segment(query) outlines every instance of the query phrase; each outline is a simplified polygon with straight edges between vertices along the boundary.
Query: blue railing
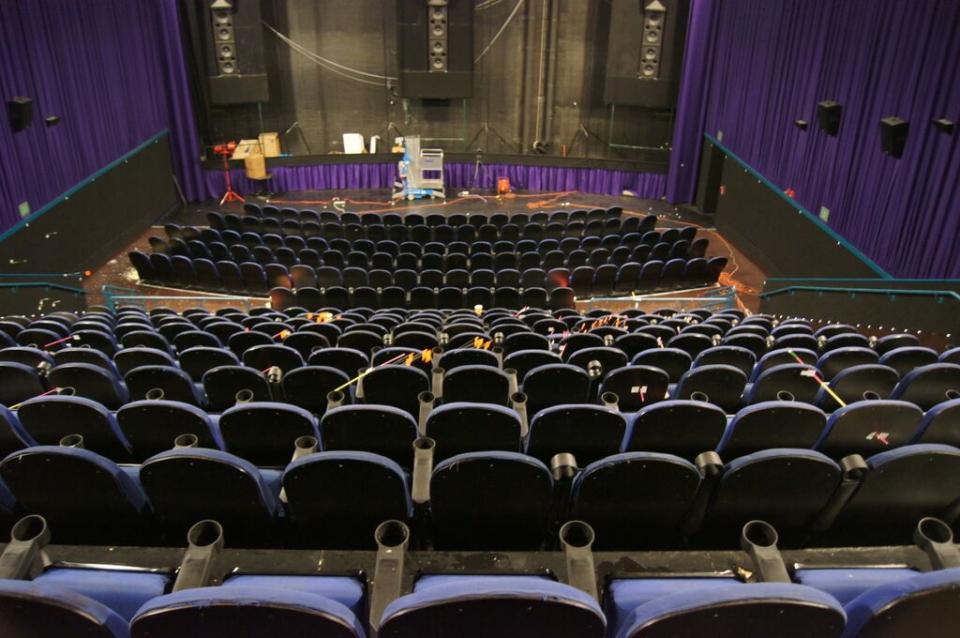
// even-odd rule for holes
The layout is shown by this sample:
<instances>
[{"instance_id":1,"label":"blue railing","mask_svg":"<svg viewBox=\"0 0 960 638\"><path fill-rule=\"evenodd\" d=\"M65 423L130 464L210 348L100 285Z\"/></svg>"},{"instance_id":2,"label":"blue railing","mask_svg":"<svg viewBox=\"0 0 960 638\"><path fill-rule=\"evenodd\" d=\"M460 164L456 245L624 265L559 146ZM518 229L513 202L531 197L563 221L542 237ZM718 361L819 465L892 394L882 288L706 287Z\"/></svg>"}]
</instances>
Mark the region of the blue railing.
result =
<instances>
[{"instance_id":1,"label":"blue railing","mask_svg":"<svg viewBox=\"0 0 960 638\"><path fill-rule=\"evenodd\" d=\"M901 289L889 288L859 288L819 286L789 286L764 292L759 296L763 299L784 294L794 294L798 292L813 292L821 295L825 293L854 295L861 294L869 294L884 295L893 299L898 296L916 296L933 297L939 304L949 298L960 302L960 294L954 291L946 290Z\"/></svg>"},{"instance_id":2,"label":"blue railing","mask_svg":"<svg viewBox=\"0 0 960 638\"><path fill-rule=\"evenodd\" d=\"M248 310L255 305L261 305L265 302L263 298L254 298L245 296L225 295L146 295L135 289L121 287L110 285L106 285L101 288L105 306L113 312L121 305L134 305L146 309L153 304L162 305L167 302L174 301L189 301L201 308L213 303L236 302Z\"/></svg>"}]
</instances>

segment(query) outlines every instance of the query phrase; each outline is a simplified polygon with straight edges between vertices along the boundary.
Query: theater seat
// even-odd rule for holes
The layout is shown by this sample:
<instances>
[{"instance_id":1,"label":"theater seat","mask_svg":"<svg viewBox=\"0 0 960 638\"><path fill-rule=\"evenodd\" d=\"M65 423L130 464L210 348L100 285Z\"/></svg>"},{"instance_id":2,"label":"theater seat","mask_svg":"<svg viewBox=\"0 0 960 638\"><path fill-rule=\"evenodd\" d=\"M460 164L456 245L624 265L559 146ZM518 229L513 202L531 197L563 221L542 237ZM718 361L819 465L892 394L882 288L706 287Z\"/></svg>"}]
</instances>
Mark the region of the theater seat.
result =
<instances>
[{"instance_id":1,"label":"theater seat","mask_svg":"<svg viewBox=\"0 0 960 638\"><path fill-rule=\"evenodd\" d=\"M960 568L953 568L917 575L907 579L895 580L868 590L845 605L848 626L844 636L863 638L888 638L896 636L923 636L927 638L948 638L955 635L960 619L960 607L957 603L960 592Z\"/></svg>"},{"instance_id":2,"label":"theater seat","mask_svg":"<svg viewBox=\"0 0 960 638\"><path fill-rule=\"evenodd\" d=\"M814 406L794 401L766 401L743 408L734 416L717 448L723 459L727 461L749 454L772 448L805 448L812 449L821 436L827 421L826 413Z\"/></svg>"},{"instance_id":3,"label":"theater seat","mask_svg":"<svg viewBox=\"0 0 960 638\"><path fill-rule=\"evenodd\" d=\"M420 392L428 390L430 386L430 380L426 373L418 369L401 365L389 365L375 368L361 379L364 402L368 404L380 404L392 406L404 410L412 415L417 416L419 412L418 396Z\"/></svg>"},{"instance_id":4,"label":"theater seat","mask_svg":"<svg viewBox=\"0 0 960 638\"><path fill-rule=\"evenodd\" d=\"M601 396L608 392L615 394L618 399L618 408L625 412L633 412L639 410L645 406L663 400L667 393L669 385L669 377L664 371L654 367L639 365L630 365L608 371L600 385L599 392Z\"/></svg>"},{"instance_id":5,"label":"theater seat","mask_svg":"<svg viewBox=\"0 0 960 638\"><path fill-rule=\"evenodd\" d=\"M322 449L330 451L339 450L364 451L382 455L407 468L412 466L412 444L417 436L417 423L410 414L402 410L388 406L370 405L352 405L329 409L322 417L319 425Z\"/></svg>"},{"instance_id":6,"label":"theater seat","mask_svg":"<svg viewBox=\"0 0 960 638\"><path fill-rule=\"evenodd\" d=\"M709 402L729 412L735 411L740 402L743 391L746 385L746 377L742 371L732 366L719 364L702 366L690 369L681 376L672 395L677 399L699 400Z\"/></svg>"},{"instance_id":7,"label":"theater seat","mask_svg":"<svg viewBox=\"0 0 960 638\"><path fill-rule=\"evenodd\" d=\"M820 387L819 383L813 378L803 373L816 370L812 366L793 363L788 363L773 366L762 372L746 393L745 402L749 404L775 400L794 400L807 403L813 403Z\"/></svg>"},{"instance_id":8,"label":"theater seat","mask_svg":"<svg viewBox=\"0 0 960 638\"><path fill-rule=\"evenodd\" d=\"M39 395L46 391L43 381L35 368L20 363L6 362L0 362L0 402L7 406L13 406L28 399Z\"/></svg>"},{"instance_id":9,"label":"theater seat","mask_svg":"<svg viewBox=\"0 0 960 638\"><path fill-rule=\"evenodd\" d=\"M337 638L365 638L365 633L361 623L350 609L330 598L293 589L236 586L232 587L206 587L184 590L156 598L142 607L131 623L131 636L138 638L180 638L188 636L259 636L263 635L310 636Z\"/></svg>"},{"instance_id":10,"label":"theater seat","mask_svg":"<svg viewBox=\"0 0 960 638\"><path fill-rule=\"evenodd\" d=\"M702 452L714 450L721 441L727 426L726 413L720 408L707 402L686 400L669 400L645 407L636 414L629 425L623 444L622 451L627 452L651 451L675 455L692 462Z\"/></svg>"},{"instance_id":11,"label":"theater seat","mask_svg":"<svg viewBox=\"0 0 960 638\"><path fill-rule=\"evenodd\" d=\"M926 412L920 427L912 443L938 443L960 447L960 399L955 399L938 404Z\"/></svg>"},{"instance_id":12,"label":"theater seat","mask_svg":"<svg viewBox=\"0 0 960 638\"><path fill-rule=\"evenodd\" d=\"M960 398L960 365L955 364L938 363L916 368L901 379L889 398L907 401L917 404L921 409L926 410L945 400Z\"/></svg>"},{"instance_id":13,"label":"theater seat","mask_svg":"<svg viewBox=\"0 0 960 638\"><path fill-rule=\"evenodd\" d=\"M596 534L595 549L650 549L679 546L682 541L680 525L691 505L700 483L700 473L692 463L674 455L648 452L630 452L614 455L588 465L576 478L571 499L571 518L585 521L592 526Z\"/></svg>"},{"instance_id":14,"label":"theater seat","mask_svg":"<svg viewBox=\"0 0 960 638\"><path fill-rule=\"evenodd\" d=\"M514 452L520 451L522 431L520 417L513 409L487 403L453 402L443 405L431 411L425 422L425 434L436 441L434 452L435 459L439 461L462 453L499 450Z\"/></svg>"},{"instance_id":15,"label":"theater seat","mask_svg":"<svg viewBox=\"0 0 960 638\"><path fill-rule=\"evenodd\" d=\"M915 437L923 418L923 412L912 403L888 400L875 400L852 403L835 411L830 417L823 432L814 447L831 458L838 459L850 454L860 454L865 457L907 444Z\"/></svg>"},{"instance_id":16,"label":"theater seat","mask_svg":"<svg viewBox=\"0 0 960 638\"><path fill-rule=\"evenodd\" d=\"M184 403L162 400L145 400L132 402L125 405L116 412L116 419L122 432L132 447L135 460L142 461L154 455L172 448L176 438L182 434L194 434L197 438L199 447L222 449L223 445L219 432L212 424L206 412L198 407Z\"/></svg>"},{"instance_id":17,"label":"theater seat","mask_svg":"<svg viewBox=\"0 0 960 638\"><path fill-rule=\"evenodd\" d=\"M23 427L39 445L58 445L63 437L73 434L83 435L85 448L119 462L129 462L131 453L131 446L119 427L113 415L103 405L91 400L73 396L48 396L32 399L23 403L18 411L18 416Z\"/></svg>"},{"instance_id":18,"label":"theater seat","mask_svg":"<svg viewBox=\"0 0 960 638\"><path fill-rule=\"evenodd\" d=\"M954 447L936 444L914 444L873 455L867 460L868 468L859 487L840 513L830 530L819 540L819 544L835 544L839 543L860 545L895 544L909 544L917 521L926 516L944 517L948 525L955 521L949 519L956 514L949 511L955 504L960 493L960 450Z\"/></svg>"},{"instance_id":19,"label":"theater seat","mask_svg":"<svg viewBox=\"0 0 960 638\"><path fill-rule=\"evenodd\" d=\"M4 406L0 406L0 457L4 457L13 452L36 444L36 442L23 427L18 418L16 412L10 410Z\"/></svg>"},{"instance_id":20,"label":"theater seat","mask_svg":"<svg viewBox=\"0 0 960 638\"><path fill-rule=\"evenodd\" d=\"M532 417L545 408L568 403L584 403L588 401L591 382L589 377L584 370L568 364L547 364L528 371L522 383L522 390L527 396L527 414Z\"/></svg>"},{"instance_id":21,"label":"theater seat","mask_svg":"<svg viewBox=\"0 0 960 638\"><path fill-rule=\"evenodd\" d=\"M234 455L217 450L198 448L179 448L158 454L145 461L140 469L140 480L154 507L156 518L165 532L172 538L183 538L190 526L198 521L208 519L218 520L238 544L262 542L269 537L278 509L279 473L265 470L261 473L254 465Z\"/></svg>"},{"instance_id":22,"label":"theater seat","mask_svg":"<svg viewBox=\"0 0 960 638\"><path fill-rule=\"evenodd\" d=\"M484 365L465 365L448 372L443 377L443 399L448 402L474 402L494 404L502 406L508 405L510 400L510 381L508 376L499 369Z\"/></svg>"},{"instance_id":23,"label":"theater seat","mask_svg":"<svg viewBox=\"0 0 960 638\"><path fill-rule=\"evenodd\" d=\"M698 538L698 545L721 549L734 549L738 547L741 530L747 522L758 519L768 522L776 528L782 546L797 546L804 537L815 516L825 507L839 485L842 475L841 468L824 454L810 450L780 448L766 450L737 458L726 464Z\"/></svg>"},{"instance_id":24,"label":"theater seat","mask_svg":"<svg viewBox=\"0 0 960 638\"><path fill-rule=\"evenodd\" d=\"M204 390L208 403L208 408L212 411L218 412L228 409L237 403L240 393L248 395L251 401L270 401L272 397L269 385L264 375L261 371L238 365L223 365L211 369L204 373L202 380Z\"/></svg>"},{"instance_id":25,"label":"theater seat","mask_svg":"<svg viewBox=\"0 0 960 638\"><path fill-rule=\"evenodd\" d=\"M899 380L897 372L891 368L884 365L874 364L864 364L847 368L837 373L830 382L830 386L834 394L840 397L843 402L850 403L867 399L887 399ZM833 396L821 387L816 394L815 403L826 410L831 411L841 407Z\"/></svg>"},{"instance_id":26,"label":"theater seat","mask_svg":"<svg viewBox=\"0 0 960 638\"><path fill-rule=\"evenodd\" d=\"M45 516L59 543L144 544L155 538L142 523L150 510L149 502L138 481L109 459L85 449L51 446L35 446L10 454L0 464L0 476L26 512Z\"/></svg>"},{"instance_id":27,"label":"theater seat","mask_svg":"<svg viewBox=\"0 0 960 638\"><path fill-rule=\"evenodd\" d=\"M618 452L626 429L626 421L623 415L606 407L590 405L559 405L540 411L531 422L525 452L548 465L555 454L570 453L574 455L578 465L582 467Z\"/></svg>"},{"instance_id":28,"label":"theater seat","mask_svg":"<svg viewBox=\"0 0 960 638\"><path fill-rule=\"evenodd\" d=\"M108 607L90 598L55 585L47 585L29 581L9 580L0 580L0 630L6 638L57 638L65 636L74 636L86 638L129 638L130 634L127 621Z\"/></svg>"},{"instance_id":29,"label":"theater seat","mask_svg":"<svg viewBox=\"0 0 960 638\"><path fill-rule=\"evenodd\" d=\"M52 567L47 569L33 580L33 584L45 587L57 587L94 600L104 605L122 617L125 621L129 621L141 606L150 600L165 593L172 583L171 574L140 571L128 571L121 569L103 569L67 567Z\"/></svg>"},{"instance_id":30,"label":"theater seat","mask_svg":"<svg viewBox=\"0 0 960 638\"><path fill-rule=\"evenodd\" d=\"M259 467L274 466L285 466L290 460L295 448L295 441L302 436L319 437L316 419L310 412L294 405L274 402L249 402L236 405L222 413L219 419L219 428L226 451L250 462Z\"/></svg>"},{"instance_id":31,"label":"theater seat","mask_svg":"<svg viewBox=\"0 0 960 638\"><path fill-rule=\"evenodd\" d=\"M810 586L829 594L845 605L866 591L885 584L911 578L919 574L917 570L901 567L885 567L853 568L835 567L813 568L800 567L794 571L794 580L799 584Z\"/></svg>"},{"instance_id":32,"label":"theater seat","mask_svg":"<svg viewBox=\"0 0 960 638\"><path fill-rule=\"evenodd\" d=\"M423 638L427 636L457 636L461 638L487 638L491 636L549 636L553 638L600 638L604 635L605 623L604 615L596 601L578 589L543 578L528 576L424 576L418 580L413 593L398 598L387 606L381 619L380 636L395 638Z\"/></svg>"},{"instance_id":33,"label":"theater seat","mask_svg":"<svg viewBox=\"0 0 960 638\"><path fill-rule=\"evenodd\" d=\"M155 398L171 400L199 406L205 405L205 398L200 390L193 383L189 376L178 368L168 365L146 365L135 368L127 373L124 379L130 391L131 398L135 400L142 400L148 398ZM158 390L162 394L158 396L153 396Z\"/></svg>"},{"instance_id":34,"label":"theater seat","mask_svg":"<svg viewBox=\"0 0 960 638\"><path fill-rule=\"evenodd\" d=\"M435 543L438 549L532 550L541 547L545 539L553 497L553 482L550 472L544 464L534 458L514 452L474 452L451 457L435 466L430 484Z\"/></svg>"},{"instance_id":35,"label":"theater seat","mask_svg":"<svg viewBox=\"0 0 960 638\"><path fill-rule=\"evenodd\" d=\"M664 638L678 636L736 636L744 638L765 638L773 635L782 638L806 638L810 636L838 638L844 630L845 616L842 606L832 597L818 590L801 585L774 583L709 585L689 578L687 587L679 588L668 579L661 579L666 595L658 596L653 593L648 601L636 607L613 627L615 638ZM643 583L647 588L654 589L658 583Z\"/></svg>"},{"instance_id":36,"label":"theater seat","mask_svg":"<svg viewBox=\"0 0 960 638\"><path fill-rule=\"evenodd\" d=\"M334 368L319 366L305 366L290 370L284 375L282 383L283 391L286 401L315 414L322 414L327 408L327 397L330 392L346 384L351 378ZM345 400L349 395L349 391L345 389L344 394Z\"/></svg>"},{"instance_id":37,"label":"theater seat","mask_svg":"<svg viewBox=\"0 0 960 638\"><path fill-rule=\"evenodd\" d=\"M379 524L387 520L410 520L412 509L407 478L401 467L386 457L366 452L337 451L308 454L289 464L281 477L295 533L294 542L310 547L345 549L371 549L375 547L374 532Z\"/></svg>"}]
</instances>

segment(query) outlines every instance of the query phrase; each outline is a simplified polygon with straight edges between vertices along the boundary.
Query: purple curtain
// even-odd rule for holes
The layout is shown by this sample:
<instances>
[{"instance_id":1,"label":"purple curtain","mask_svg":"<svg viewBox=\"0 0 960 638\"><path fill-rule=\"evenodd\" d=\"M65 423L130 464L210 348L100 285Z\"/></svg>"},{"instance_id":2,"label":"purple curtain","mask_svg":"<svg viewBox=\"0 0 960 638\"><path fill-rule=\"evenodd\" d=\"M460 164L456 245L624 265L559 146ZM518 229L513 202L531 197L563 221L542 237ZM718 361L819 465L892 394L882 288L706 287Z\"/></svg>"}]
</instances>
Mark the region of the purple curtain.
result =
<instances>
[{"instance_id":1,"label":"purple curtain","mask_svg":"<svg viewBox=\"0 0 960 638\"><path fill-rule=\"evenodd\" d=\"M675 129L666 188L666 198L672 203L694 202L703 136L710 83L704 80L709 77L712 66L713 35L720 0L691 0L686 36L681 84L679 92Z\"/></svg>"},{"instance_id":2,"label":"purple curtain","mask_svg":"<svg viewBox=\"0 0 960 638\"><path fill-rule=\"evenodd\" d=\"M620 195L625 190L635 191L640 198L659 199L664 195L666 175L617 170L494 164L483 167L476 182L479 189L494 189L498 177L508 177L513 188L531 191L553 192L574 191L612 195ZM390 189L398 177L396 163L374 164L332 164L305 166L267 168L272 177L269 189L278 192L341 189ZM454 195L457 190L474 187L475 164L470 163L448 163L444 166L448 196ZM225 190L223 172L210 169L205 172L205 187L204 198L219 198ZM242 169L231 169L235 189L242 193L251 193L263 190L263 184L246 179Z\"/></svg>"},{"instance_id":3,"label":"purple curtain","mask_svg":"<svg viewBox=\"0 0 960 638\"><path fill-rule=\"evenodd\" d=\"M20 221L19 204L26 200L35 211L74 185L164 129L170 129L175 167L187 197L195 197L202 185L196 132L183 54L175 0L0 0L0 100L4 102L17 95L34 99L34 118L31 127L15 134L5 122L0 123L0 231ZM61 116L58 126L44 126L45 116Z\"/></svg>"},{"instance_id":4,"label":"purple curtain","mask_svg":"<svg viewBox=\"0 0 960 638\"><path fill-rule=\"evenodd\" d=\"M949 0L874 0L867 2L828 0L723 0L716 18L708 67L685 65L684 83L702 81L705 87L687 93L694 104L682 103L683 126L721 136L723 143L781 188L793 188L798 201L815 213L824 205L830 210L828 223L892 274L903 277L960 277L960 137L937 132L931 121L942 116L960 122L960 2ZM909 137L901 160L882 154L879 119L896 115L910 122ZM815 104L828 98L843 104L843 117L838 137L827 136L816 124ZM692 189L679 183L671 193L689 201ZM704 126L698 126L696 101L706 104ZM806 119L812 123L805 133L793 125L794 119ZM673 177L691 179L675 171Z\"/></svg>"}]
</instances>

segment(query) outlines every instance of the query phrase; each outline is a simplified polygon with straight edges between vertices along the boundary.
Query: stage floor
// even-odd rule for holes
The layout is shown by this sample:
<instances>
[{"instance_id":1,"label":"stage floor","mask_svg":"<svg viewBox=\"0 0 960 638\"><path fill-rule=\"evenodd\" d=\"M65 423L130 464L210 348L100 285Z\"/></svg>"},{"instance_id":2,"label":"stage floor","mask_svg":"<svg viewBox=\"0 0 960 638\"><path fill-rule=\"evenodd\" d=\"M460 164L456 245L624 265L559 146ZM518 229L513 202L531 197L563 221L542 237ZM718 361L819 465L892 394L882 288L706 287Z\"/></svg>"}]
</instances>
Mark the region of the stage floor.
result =
<instances>
[{"instance_id":1,"label":"stage floor","mask_svg":"<svg viewBox=\"0 0 960 638\"><path fill-rule=\"evenodd\" d=\"M759 292L766 276L734 246L713 228L711 218L684 207L678 207L662 201L574 192L568 193L513 193L505 197L482 192L464 198L453 194L446 200L425 200L390 202L390 192L381 190L356 191L310 191L276 194L269 198L253 197L247 201L319 210L331 209L353 212L439 213L444 214L505 212L509 214L568 209L621 206L626 214L644 215L653 214L658 216L658 227L697 226L699 234L710 239L707 256L727 256L730 262L721 278L722 283L736 285L739 303L754 313L759 309ZM216 201L187 205L146 229L136 241L122 251L85 281L89 304L103 303L102 287L107 285L136 290L137 294L188 297L183 300L171 300L167 305L180 309L197 304L188 298L210 296L210 293L140 285L126 255L135 248L149 252L148 238L152 235L163 235L163 224L171 222L182 225L207 226L206 211L215 210L242 212L242 204L230 203L220 207ZM618 310L634 307L633 301L605 302L577 302L585 309L597 306ZM237 305L237 301L225 301L222 306Z\"/></svg>"}]
</instances>

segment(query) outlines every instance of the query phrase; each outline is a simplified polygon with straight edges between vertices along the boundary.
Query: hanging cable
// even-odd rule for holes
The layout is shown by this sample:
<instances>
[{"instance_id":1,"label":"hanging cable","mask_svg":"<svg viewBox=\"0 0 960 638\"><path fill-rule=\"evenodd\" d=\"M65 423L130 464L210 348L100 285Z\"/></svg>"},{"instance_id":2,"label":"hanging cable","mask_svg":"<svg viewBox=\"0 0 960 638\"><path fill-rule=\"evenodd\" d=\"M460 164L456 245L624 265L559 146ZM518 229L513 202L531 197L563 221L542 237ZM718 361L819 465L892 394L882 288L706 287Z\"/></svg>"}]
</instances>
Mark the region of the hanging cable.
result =
<instances>
[{"instance_id":1,"label":"hanging cable","mask_svg":"<svg viewBox=\"0 0 960 638\"><path fill-rule=\"evenodd\" d=\"M475 59L474 64L478 63L498 39L509 25L523 4L524 0L518 0L517 4L508 16L503 24L487 45Z\"/></svg>"},{"instance_id":2,"label":"hanging cable","mask_svg":"<svg viewBox=\"0 0 960 638\"><path fill-rule=\"evenodd\" d=\"M481 2L476 5L475 10L480 11L484 10L489 9L501 3L504 0L486 0L483 2Z\"/></svg>"},{"instance_id":3,"label":"hanging cable","mask_svg":"<svg viewBox=\"0 0 960 638\"><path fill-rule=\"evenodd\" d=\"M336 74L351 80L369 85L380 86L384 85L391 81L397 81L398 77L370 73L343 65L313 52L294 40L283 34L265 21L261 20L262 24L278 38L292 49L316 64ZM373 78L381 81L373 81L362 78Z\"/></svg>"}]
</instances>

